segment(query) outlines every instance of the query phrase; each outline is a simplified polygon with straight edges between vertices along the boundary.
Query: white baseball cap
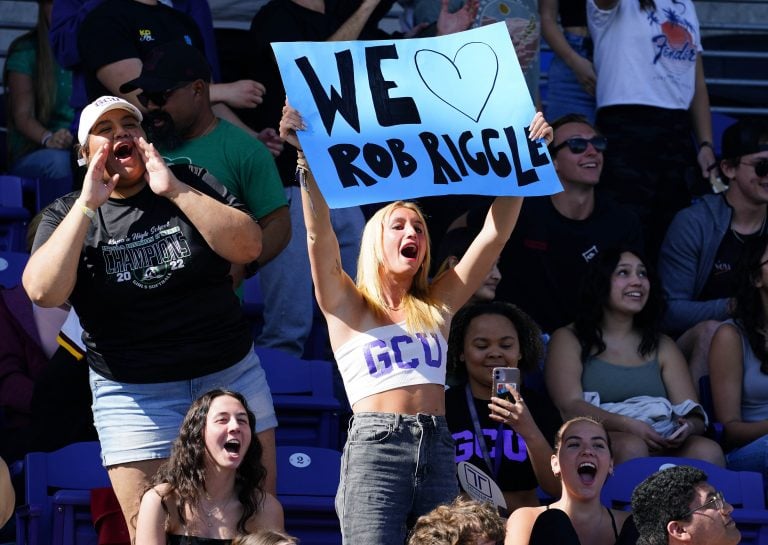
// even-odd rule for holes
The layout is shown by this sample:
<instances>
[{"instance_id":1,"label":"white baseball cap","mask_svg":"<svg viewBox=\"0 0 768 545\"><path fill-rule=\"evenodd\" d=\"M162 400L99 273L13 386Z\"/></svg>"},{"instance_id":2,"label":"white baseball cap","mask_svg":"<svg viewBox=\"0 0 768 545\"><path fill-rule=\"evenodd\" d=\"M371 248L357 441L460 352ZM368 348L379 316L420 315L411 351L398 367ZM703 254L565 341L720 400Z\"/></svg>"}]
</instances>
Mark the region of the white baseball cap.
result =
<instances>
[{"instance_id":1,"label":"white baseball cap","mask_svg":"<svg viewBox=\"0 0 768 545\"><path fill-rule=\"evenodd\" d=\"M141 122L143 118L142 114L139 109L127 101L121 98L112 96L102 96L85 107L81 113L78 131L78 141L81 146L85 146L86 141L92 127L104 113L116 109L122 109L131 113Z\"/></svg>"}]
</instances>

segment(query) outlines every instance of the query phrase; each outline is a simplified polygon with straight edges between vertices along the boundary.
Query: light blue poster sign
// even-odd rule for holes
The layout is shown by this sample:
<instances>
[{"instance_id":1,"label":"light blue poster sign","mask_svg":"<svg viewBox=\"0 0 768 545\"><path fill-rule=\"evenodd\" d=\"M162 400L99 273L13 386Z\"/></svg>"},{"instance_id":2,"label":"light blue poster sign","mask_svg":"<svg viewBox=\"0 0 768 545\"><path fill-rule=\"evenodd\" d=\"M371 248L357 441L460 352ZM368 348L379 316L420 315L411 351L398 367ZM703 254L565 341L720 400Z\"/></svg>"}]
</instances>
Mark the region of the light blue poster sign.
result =
<instances>
[{"instance_id":1,"label":"light blue poster sign","mask_svg":"<svg viewBox=\"0 0 768 545\"><path fill-rule=\"evenodd\" d=\"M562 190L543 141L529 142L525 132L535 112L505 24L499 23L438 38L381 41L272 43L289 100L302 115L308 130L298 132L300 142L330 208L435 195L458 194L495 195L548 195Z\"/></svg>"}]
</instances>

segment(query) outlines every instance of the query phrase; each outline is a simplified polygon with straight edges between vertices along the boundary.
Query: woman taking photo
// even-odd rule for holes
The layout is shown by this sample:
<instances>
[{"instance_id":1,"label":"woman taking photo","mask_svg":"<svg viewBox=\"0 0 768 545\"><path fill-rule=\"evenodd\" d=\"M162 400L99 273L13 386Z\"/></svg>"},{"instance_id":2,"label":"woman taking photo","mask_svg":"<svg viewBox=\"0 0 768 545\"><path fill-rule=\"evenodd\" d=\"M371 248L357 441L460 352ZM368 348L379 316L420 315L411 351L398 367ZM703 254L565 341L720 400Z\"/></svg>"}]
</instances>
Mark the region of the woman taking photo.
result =
<instances>
[{"instance_id":1,"label":"woman taking photo","mask_svg":"<svg viewBox=\"0 0 768 545\"><path fill-rule=\"evenodd\" d=\"M145 141L138 109L120 98L103 96L86 107L81 115L78 138L88 167L82 190L60 198L45 210L22 282L33 303L45 307L58 306L69 300L80 318L90 371L94 419L102 450L102 456L126 520L132 522L148 478L168 455L185 414L198 393L226 385L242 392L257 415L256 428L264 453L263 463L267 468L266 491L275 490L274 410L263 370L253 350L251 332L232 287L230 265L252 262L261 251L261 229L228 192L199 167L187 165L168 168L153 146Z\"/></svg>"},{"instance_id":2,"label":"woman taking photo","mask_svg":"<svg viewBox=\"0 0 768 545\"><path fill-rule=\"evenodd\" d=\"M610 434L617 464L632 458L654 455L670 455L702 459L723 466L724 462L722 451L717 443L701 436L705 429L705 420L685 360L674 342L659 331L658 325L662 308L662 301L658 283L638 254L630 249L613 249L601 253L588 271L580 295L580 313L574 323L555 331L550 342L545 371L548 390L564 418L588 414L601 420ZM585 392L598 394L602 408L585 400ZM658 418L658 406L666 407L672 405L666 418ZM653 403L640 404L638 396L650 396ZM649 411L653 411L654 427L649 424Z\"/></svg>"},{"instance_id":3,"label":"woman taking photo","mask_svg":"<svg viewBox=\"0 0 768 545\"><path fill-rule=\"evenodd\" d=\"M613 471L613 460L610 439L604 425L589 417L578 417L564 423L556 435L554 452L551 456L551 471L561 482L562 494L558 500L547 506L521 508L512 513L507 523L505 545L611 545L617 544L630 512L610 509L602 505L600 499L602 488L607 478Z\"/></svg>"},{"instance_id":4,"label":"woman taking photo","mask_svg":"<svg viewBox=\"0 0 768 545\"><path fill-rule=\"evenodd\" d=\"M250 533L262 529L283 530L283 510L276 498L264 491L265 469L261 463L262 448L254 432L255 418L242 395L229 390L217 389L204 394L190 406L171 451L171 456L158 470L152 480L154 486L144 494L137 519L136 543L142 545L191 545L199 542L214 545L228 545L237 534Z\"/></svg>"},{"instance_id":5,"label":"woman taking photo","mask_svg":"<svg viewBox=\"0 0 768 545\"><path fill-rule=\"evenodd\" d=\"M730 449L726 455L728 469L760 472L768 479L768 379L768 237L762 236L748 241L738 277L734 318L723 323L714 335L709 354L709 368L716 420L723 424L725 446Z\"/></svg>"},{"instance_id":6,"label":"woman taking photo","mask_svg":"<svg viewBox=\"0 0 768 545\"><path fill-rule=\"evenodd\" d=\"M548 398L525 386L524 376L537 370L543 350L540 330L529 316L513 305L503 302L487 302L464 306L453 319L448 344L448 367L460 383L446 391L446 418L456 444L456 462L468 462L484 472L501 489L508 513L522 506L536 506L540 504L536 491L539 485L553 497L560 494L560 486L549 468L553 437L562 422L557 411ZM493 368L511 367L521 369L523 379L514 393L515 403L492 395Z\"/></svg>"},{"instance_id":7,"label":"woman taking photo","mask_svg":"<svg viewBox=\"0 0 768 545\"><path fill-rule=\"evenodd\" d=\"M415 203L397 201L382 208L369 219L363 232L356 284L340 269L339 247L330 223L328 207L300 150L299 169L310 262L317 301L328 323L330 342L354 413L344 453L336 503L344 545L373 544L400 545L405 542L408 525L440 504L450 502L457 494L453 442L445 420L446 339L454 309L460 308L480 286L510 235L518 215L522 198L501 196L492 204L483 228L460 261L429 285L428 280L430 257L426 221ZM286 104L280 126L281 137L299 149L296 131L305 128L298 112ZM530 126L531 139L551 140L551 128L538 113Z\"/></svg>"}]
</instances>

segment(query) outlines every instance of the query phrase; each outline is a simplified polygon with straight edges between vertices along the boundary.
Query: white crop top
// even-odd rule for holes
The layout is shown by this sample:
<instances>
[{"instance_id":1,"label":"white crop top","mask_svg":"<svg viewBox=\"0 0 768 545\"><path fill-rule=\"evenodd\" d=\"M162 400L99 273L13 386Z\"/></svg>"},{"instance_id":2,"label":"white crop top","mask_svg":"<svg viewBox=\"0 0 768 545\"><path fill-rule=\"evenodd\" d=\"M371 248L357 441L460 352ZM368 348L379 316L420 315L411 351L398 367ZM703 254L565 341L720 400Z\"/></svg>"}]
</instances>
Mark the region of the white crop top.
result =
<instances>
[{"instance_id":1,"label":"white crop top","mask_svg":"<svg viewBox=\"0 0 768 545\"><path fill-rule=\"evenodd\" d=\"M405 329L403 322L375 328L355 336L335 351L334 355L342 377L350 404L354 405L359 400L372 395L400 387L423 384L445 384L447 351L447 344L441 332L410 335Z\"/></svg>"}]
</instances>

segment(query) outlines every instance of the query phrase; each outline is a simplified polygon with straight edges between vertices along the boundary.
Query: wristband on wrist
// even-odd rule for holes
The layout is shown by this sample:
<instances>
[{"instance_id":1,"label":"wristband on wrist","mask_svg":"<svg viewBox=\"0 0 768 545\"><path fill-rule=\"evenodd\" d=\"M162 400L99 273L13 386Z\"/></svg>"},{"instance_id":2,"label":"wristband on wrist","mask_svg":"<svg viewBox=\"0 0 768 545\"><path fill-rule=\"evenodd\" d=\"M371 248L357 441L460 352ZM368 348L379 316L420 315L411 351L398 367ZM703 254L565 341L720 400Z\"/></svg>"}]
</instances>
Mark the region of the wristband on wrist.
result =
<instances>
[{"instance_id":1,"label":"wristband on wrist","mask_svg":"<svg viewBox=\"0 0 768 545\"><path fill-rule=\"evenodd\" d=\"M699 144L699 148L708 147L714 151L714 148L711 142L704 140L706 141L701 141Z\"/></svg>"},{"instance_id":2,"label":"wristband on wrist","mask_svg":"<svg viewBox=\"0 0 768 545\"><path fill-rule=\"evenodd\" d=\"M51 131L46 131L43 136L41 140L41 143L42 147L47 147L47 145L48 141L52 138L53 134Z\"/></svg>"},{"instance_id":3,"label":"wristband on wrist","mask_svg":"<svg viewBox=\"0 0 768 545\"><path fill-rule=\"evenodd\" d=\"M95 210L91 209L85 205L81 205L80 207L83 214L91 220L95 219L95 214L96 214Z\"/></svg>"}]
</instances>

